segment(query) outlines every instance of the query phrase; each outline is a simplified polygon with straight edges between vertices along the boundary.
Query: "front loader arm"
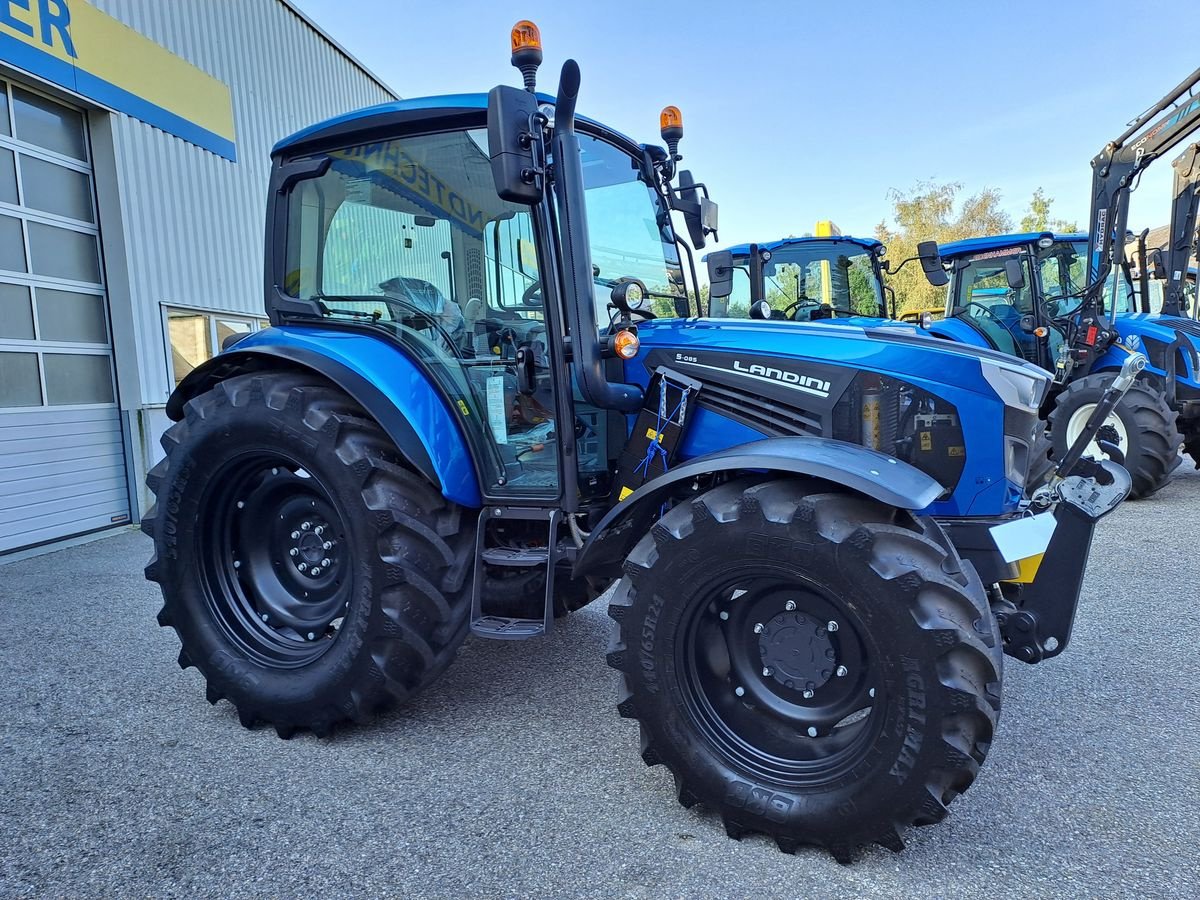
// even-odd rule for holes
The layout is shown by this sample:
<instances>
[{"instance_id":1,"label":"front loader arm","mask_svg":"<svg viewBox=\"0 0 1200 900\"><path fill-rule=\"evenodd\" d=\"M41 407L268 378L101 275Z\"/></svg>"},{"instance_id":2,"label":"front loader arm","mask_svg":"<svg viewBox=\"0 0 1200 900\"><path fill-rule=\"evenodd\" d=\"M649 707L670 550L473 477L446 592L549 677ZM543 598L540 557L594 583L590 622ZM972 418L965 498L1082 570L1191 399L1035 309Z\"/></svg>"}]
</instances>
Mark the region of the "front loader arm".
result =
<instances>
[{"instance_id":1,"label":"front loader arm","mask_svg":"<svg viewBox=\"0 0 1200 900\"><path fill-rule=\"evenodd\" d=\"M1188 147L1173 163L1174 173L1174 195L1165 265L1167 282L1162 311L1163 315L1178 316L1182 314L1189 262L1196 250L1197 236L1197 216L1200 205L1200 141Z\"/></svg>"}]
</instances>

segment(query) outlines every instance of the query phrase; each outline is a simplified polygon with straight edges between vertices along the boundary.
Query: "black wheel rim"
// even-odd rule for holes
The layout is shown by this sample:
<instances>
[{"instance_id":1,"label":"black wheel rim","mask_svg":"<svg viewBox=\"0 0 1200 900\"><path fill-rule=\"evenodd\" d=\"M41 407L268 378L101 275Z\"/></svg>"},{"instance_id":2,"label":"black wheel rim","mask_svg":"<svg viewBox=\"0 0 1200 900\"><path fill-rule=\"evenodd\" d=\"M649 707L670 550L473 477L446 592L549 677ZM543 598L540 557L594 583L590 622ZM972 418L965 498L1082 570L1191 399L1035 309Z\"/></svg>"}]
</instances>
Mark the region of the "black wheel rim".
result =
<instances>
[{"instance_id":1,"label":"black wheel rim","mask_svg":"<svg viewBox=\"0 0 1200 900\"><path fill-rule=\"evenodd\" d=\"M211 616L226 637L259 665L276 668L292 668L308 664L325 653L337 636L348 612L352 581L344 520L324 485L298 462L276 452L247 453L226 463L211 480L211 486L201 505L197 532L205 595Z\"/></svg>"},{"instance_id":2,"label":"black wheel rim","mask_svg":"<svg viewBox=\"0 0 1200 900\"><path fill-rule=\"evenodd\" d=\"M683 615L682 638L675 650L688 711L704 737L722 754L754 776L792 786L824 784L845 774L863 757L878 736L881 725L882 686L869 656L860 620L830 592L819 585L788 576L757 573L730 577L691 602Z\"/></svg>"}]
</instances>

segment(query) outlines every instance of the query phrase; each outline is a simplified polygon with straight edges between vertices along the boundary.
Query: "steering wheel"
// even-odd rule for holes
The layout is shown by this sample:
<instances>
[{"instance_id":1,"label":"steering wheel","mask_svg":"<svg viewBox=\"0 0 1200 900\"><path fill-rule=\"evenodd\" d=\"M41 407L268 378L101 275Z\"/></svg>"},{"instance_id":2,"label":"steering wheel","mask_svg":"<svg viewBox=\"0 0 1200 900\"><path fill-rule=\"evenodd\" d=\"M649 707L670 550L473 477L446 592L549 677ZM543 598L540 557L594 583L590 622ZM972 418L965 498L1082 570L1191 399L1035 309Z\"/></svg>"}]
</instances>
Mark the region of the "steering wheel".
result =
<instances>
[{"instance_id":1,"label":"steering wheel","mask_svg":"<svg viewBox=\"0 0 1200 900\"><path fill-rule=\"evenodd\" d=\"M794 302L783 309L782 313L785 318L794 319L796 313L803 307L808 306L819 307L822 305L820 301L805 297Z\"/></svg>"},{"instance_id":2,"label":"steering wheel","mask_svg":"<svg viewBox=\"0 0 1200 900\"><path fill-rule=\"evenodd\" d=\"M521 302L523 306L537 306L541 305L540 297L542 289L541 281L535 281L526 288L522 295ZM533 302L535 296L538 296L538 302Z\"/></svg>"}]
</instances>

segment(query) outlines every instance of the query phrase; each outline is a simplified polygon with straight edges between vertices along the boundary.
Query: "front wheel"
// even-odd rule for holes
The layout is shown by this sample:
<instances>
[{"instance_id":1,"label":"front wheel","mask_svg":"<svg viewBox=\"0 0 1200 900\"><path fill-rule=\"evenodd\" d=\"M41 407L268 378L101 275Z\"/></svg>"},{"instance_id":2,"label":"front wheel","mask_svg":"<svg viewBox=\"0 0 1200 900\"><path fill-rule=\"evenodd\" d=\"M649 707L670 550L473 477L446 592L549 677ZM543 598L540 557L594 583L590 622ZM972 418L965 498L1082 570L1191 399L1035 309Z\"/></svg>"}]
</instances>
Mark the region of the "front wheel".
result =
<instances>
[{"instance_id":1,"label":"front wheel","mask_svg":"<svg viewBox=\"0 0 1200 900\"><path fill-rule=\"evenodd\" d=\"M1131 499L1147 498L1164 486L1181 460L1179 452L1184 439L1177 427L1177 413L1170 408L1162 391L1151 382L1139 378L1128 390L1103 426L1098 437L1117 446L1125 456L1124 465L1132 477ZM1049 417L1049 426L1053 447L1052 458L1061 460L1083 430L1099 402L1115 377L1115 373L1097 373L1072 382L1057 398ZM1094 440L1084 453L1098 459L1108 458Z\"/></svg>"},{"instance_id":2,"label":"front wheel","mask_svg":"<svg viewBox=\"0 0 1200 900\"><path fill-rule=\"evenodd\" d=\"M765 833L789 853L802 844L824 846L843 862L862 844L876 843L899 851L906 827L940 822L948 804L973 782L990 745L1000 705L1001 641L978 577L956 555L935 523L863 498L799 480L729 482L669 511L631 553L609 610L617 624L609 663L624 675L620 714L640 721L644 761L667 766L675 776L679 800L687 807L699 801L721 813L728 834Z\"/></svg>"}]
</instances>

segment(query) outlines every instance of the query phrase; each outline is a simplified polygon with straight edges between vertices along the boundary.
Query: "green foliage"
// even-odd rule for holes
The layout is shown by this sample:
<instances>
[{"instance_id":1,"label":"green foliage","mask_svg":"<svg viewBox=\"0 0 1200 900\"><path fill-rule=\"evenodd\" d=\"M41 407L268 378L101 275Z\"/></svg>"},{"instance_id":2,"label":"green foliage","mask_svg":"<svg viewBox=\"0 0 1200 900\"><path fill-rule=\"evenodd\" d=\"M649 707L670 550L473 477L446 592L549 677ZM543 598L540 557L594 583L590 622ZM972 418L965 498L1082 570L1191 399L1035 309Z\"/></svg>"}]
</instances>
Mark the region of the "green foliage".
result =
<instances>
[{"instance_id":1,"label":"green foliage","mask_svg":"<svg viewBox=\"0 0 1200 900\"><path fill-rule=\"evenodd\" d=\"M1000 206L1001 195L996 189L988 188L960 200L962 185L958 183L919 182L907 191L892 191L889 197L893 206L894 228L881 221L875 229L876 237L887 246L887 258L895 265L916 254L918 242L932 239L942 243L972 237L1000 234L1012 231L1012 219ZM930 286L918 264L912 263L888 279L896 293L898 311L945 308L945 289Z\"/></svg>"},{"instance_id":2,"label":"green foliage","mask_svg":"<svg viewBox=\"0 0 1200 900\"><path fill-rule=\"evenodd\" d=\"M1077 224L1060 218L1052 218L1050 212L1054 199L1046 196L1043 189L1039 186L1035 191L1029 203L1027 213L1021 218L1020 227L1021 232L1033 232L1048 231L1060 233L1072 233L1080 230Z\"/></svg>"}]
</instances>

